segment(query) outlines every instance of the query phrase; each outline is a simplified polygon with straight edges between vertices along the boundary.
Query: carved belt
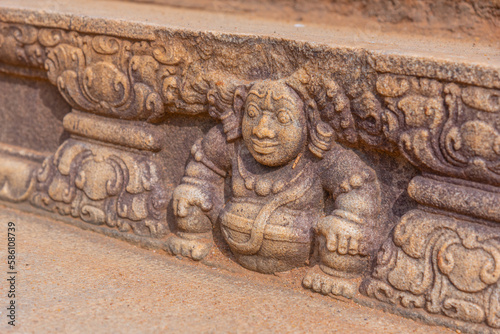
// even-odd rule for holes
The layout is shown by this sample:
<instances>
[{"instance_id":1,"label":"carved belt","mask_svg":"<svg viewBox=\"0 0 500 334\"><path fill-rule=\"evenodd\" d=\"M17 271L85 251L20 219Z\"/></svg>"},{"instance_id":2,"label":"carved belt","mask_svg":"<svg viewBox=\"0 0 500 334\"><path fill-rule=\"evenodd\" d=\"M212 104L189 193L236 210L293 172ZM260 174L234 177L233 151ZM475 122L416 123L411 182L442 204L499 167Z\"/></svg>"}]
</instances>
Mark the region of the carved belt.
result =
<instances>
[{"instance_id":1,"label":"carved belt","mask_svg":"<svg viewBox=\"0 0 500 334\"><path fill-rule=\"evenodd\" d=\"M269 218L275 210L282 206L294 201L303 196L312 186L314 182L314 178L309 177L303 182L299 181L299 185L296 187L291 187L272 198L268 203L264 205L255 218L254 223L250 232L250 238L245 242L238 242L231 238L229 234L225 229L221 229L226 240L230 246L237 249L239 253L246 255L254 255L260 250L264 237L264 231L268 223Z\"/></svg>"}]
</instances>

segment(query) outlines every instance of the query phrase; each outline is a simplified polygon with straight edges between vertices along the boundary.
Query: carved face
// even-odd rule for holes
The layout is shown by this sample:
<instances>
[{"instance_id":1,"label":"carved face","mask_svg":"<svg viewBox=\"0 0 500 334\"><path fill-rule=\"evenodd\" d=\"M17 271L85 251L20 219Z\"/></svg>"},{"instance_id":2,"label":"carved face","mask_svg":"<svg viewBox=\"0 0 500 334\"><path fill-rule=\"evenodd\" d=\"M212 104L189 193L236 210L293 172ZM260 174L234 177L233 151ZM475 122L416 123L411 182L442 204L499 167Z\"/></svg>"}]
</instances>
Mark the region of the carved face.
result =
<instances>
[{"instance_id":1,"label":"carved face","mask_svg":"<svg viewBox=\"0 0 500 334\"><path fill-rule=\"evenodd\" d=\"M305 116L303 103L298 95L290 88L283 83L274 81L265 81L253 86L246 99L242 124L243 139L250 153L261 164L274 167L284 165L295 159L305 146L307 138L307 121Z\"/></svg>"}]
</instances>

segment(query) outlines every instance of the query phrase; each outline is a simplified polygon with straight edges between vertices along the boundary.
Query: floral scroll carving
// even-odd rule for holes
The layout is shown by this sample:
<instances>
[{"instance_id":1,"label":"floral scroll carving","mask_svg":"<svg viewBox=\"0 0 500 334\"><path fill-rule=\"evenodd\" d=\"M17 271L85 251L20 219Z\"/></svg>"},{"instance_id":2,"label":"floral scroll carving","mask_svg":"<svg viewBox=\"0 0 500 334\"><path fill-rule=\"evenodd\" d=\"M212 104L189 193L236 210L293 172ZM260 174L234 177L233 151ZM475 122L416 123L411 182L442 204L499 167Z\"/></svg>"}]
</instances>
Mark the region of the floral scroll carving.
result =
<instances>
[{"instance_id":1,"label":"floral scroll carving","mask_svg":"<svg viewBox=\"0 0 500 334\"><path fill-rule=\"evenodd\" d=\"M330 79L318 63L313 59L293 60L286 50L272 50L243 44L236 50L215 47L215 43L200 38L180 35L162 36L150 41L139 41L104 35L88 35L62 30L1 23L0 31L2 50L0 55L5 63L44 69L49 80L58 87L62 95L75 109L115 118L160 123L166 119L168 113L198 114L207 112L216 119L233 119L233 99L256 81L269 78L270 74L258 73L235 58L261 57L264 61L259 71L266 71L276 77L294 74L298 79L308 83L309 95L315 96L323 118L334 128L337 140L351 146L363 145L390 152L400 152L416 166L425 171L481 182L499 184L498 165L500 142L497 125L500 105L498 90L464 85L425 78L372 72L368 71L361 88L344 77L350 74L329 64L333 71ZM372 60L360 58L369 65ZM265 53L273 56L262 57Z\"/></svg>"},{"instance_id":2,"label":"floral scroll carving","mask_svg":"<svg viewBox=\"0 0 500 334\"><path fill-rule=\"evenodd\" d=\"M131 56L132 49L139 46L115 38L103 36L81 38L82 47L80 48L66 44L60 44L49 52L45 63L49 80L58 86L59 90L67 101L75 108L110 117L141 120L154 123L162 118L164 111L164 107L156 87L158 64L151 56ZM120 68L119 63L127 63L127 68ZM114 61L106 61L108 57Z\"/></svg>"},{"instance_id":3,"label":"floral scroll carving","mask_svg":"<svg viewBox=\"0 0 500 334\"><path fill-rule=\"evenodd\" d=\"M124 233L130 230L137 234L156 237L161 236L168 232L164 222L166 205L163 189L160 185L160 177L158 167L146 156L139 156L115 149L69 139L58 150L54 156L45 160L36 177L37 181L37 188L31 200L34 205L64 215L70 215L96 225L105 224L110 227L115 227Z\"/></svg>"},{"instance_id":4,"label":"floral scroll carving","mask_svg":"<svg viewBox=\"0 0 500 334\"><path fill-rule=\"evenodd\" d=\"M384 75L377 80L377 89L384 99L386 109L384 113L384 134L389 138L397 140L401 151L413 164L427 171L449 176L498 185L500 181L499 176L499 148L500 134L495 126L499 120L498 107L498 91L474 87L460 87L456 84L443 84L435 80L389 75Z\"/></svg>"},{"instance_id":5,"label":"floral scroll carving","mask_svg":"<svg viewBox=\"0 0 500 334\"><path fill-rule=\"evenodd\" d=\"M381 248L374 271L363 287L363 292L376 299L406 308L424 309L431 314L439 314L470 323L485 323L498 329L498 257L499 253L498 230L483 225L492 226L500 217L495 207L499 200L498 191L490 187L499 185L499 167L498 142L500 138L498 128L499 117L497 103L498 90L459 85L455 83L442 83L436 80L386 74L377 78L376 89L383 96L384 116L384 135L397 143L400 151L411 163L423 171L425 176L414 178L408 187L409 195L420 204L422 209L410 211L403 216L395 228L393 236Z\"/></svg>"},{"instance_id":6,"label":"floral scroll carving","mask_svg":"<svg viewBox=\"0 0 500 334\"><path fill-rule=\"evenodd\" d=\"M475 323L485 322L492 327L500 328L499 316L499 292L498 281L500 277L500 236L496 229L474 226L444 215L426 213L418 210L414 210L405 215L394 231L394 240L389 241L382 247L378 256L377 265L366 288L366 294L383 301L409 308L424 308L432 314L443 314L449 317Z\"/></svg>"},{"instance_id":7,"label":"floral scroll carving","mask_svg":"<svg viewBox=\"0 0 500 334\"><path fill-rule=\"evenodd\" d=\"M48 29L39 29L33 26L25 25L15 25L3 23L0 23L0 54L4 62L16 65L26 66L38 68L42 68L46 58L46 55L44 47L49 45L54 41Z\"/></svg>"}]
</instances>

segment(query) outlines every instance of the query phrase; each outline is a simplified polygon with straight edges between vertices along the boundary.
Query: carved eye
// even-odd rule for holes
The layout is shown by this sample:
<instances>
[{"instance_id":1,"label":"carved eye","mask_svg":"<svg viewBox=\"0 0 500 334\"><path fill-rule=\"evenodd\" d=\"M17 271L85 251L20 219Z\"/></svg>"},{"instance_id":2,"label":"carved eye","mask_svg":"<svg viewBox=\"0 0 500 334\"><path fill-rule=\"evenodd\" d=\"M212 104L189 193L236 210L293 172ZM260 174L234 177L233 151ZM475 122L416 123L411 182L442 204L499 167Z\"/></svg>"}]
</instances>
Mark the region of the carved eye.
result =
<instances>
[{"instance_id":1,"label":"carved eye","mask_svg":"<svg viewBox=\"0 0 500 334\"><path fill-rule=\"evenodd\" d=\"M291 120L291 118L288 112L284 110L282 110L278 112L277 118L280 123L285 124L289 123Z\"/></svg>"},{"instance_id":2,"label":"carved eye","mask_svg":"<svg viewBox=\"0 0 500 334\"><path fill-rule=\"evenodd\" d=\"M247 113L248 117L253 118L254 118L259 115L259 111L255 106L251 105L250 105L247 110Z\"/></svg>"}]
</instances>

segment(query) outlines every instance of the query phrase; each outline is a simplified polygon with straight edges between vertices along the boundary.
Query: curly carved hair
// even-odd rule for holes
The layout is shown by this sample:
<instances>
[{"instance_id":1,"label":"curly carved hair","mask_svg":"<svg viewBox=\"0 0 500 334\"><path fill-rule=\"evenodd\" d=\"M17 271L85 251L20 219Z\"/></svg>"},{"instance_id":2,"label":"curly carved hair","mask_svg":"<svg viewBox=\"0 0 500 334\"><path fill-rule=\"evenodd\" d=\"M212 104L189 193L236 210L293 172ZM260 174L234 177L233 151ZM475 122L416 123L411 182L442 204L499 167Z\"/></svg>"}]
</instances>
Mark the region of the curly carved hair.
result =
<instances>
[{"instance_id":1,"label":"curly carved hair","mask_svg":"<svg viewBox=\"0 0 500 334\"><path fill-rule=\"evenodd\" d=\"M301 69L289 76L282 79L272 81L270 80L255 82L251 84L238 86L234 91L232 107L228 108L216 108L219 110L225 109L223 113L219 112L217 114L218 118L222 123L229 142L241 137L241 125L244 105L248 94L254 94L260 96L264 94L269 90L272 83L286 86L292 94L296 94L302 102L307 121L308 131L308 149L317 157L322 158L325 153L330 150L335 140L335 131L328 122L333 116L334 112L341 112L345 109L349 109L349 103L347 98L342 92L339 86L331 79L326 78L309 74L305 69ZM319 73L316 71L311 71L311 73ZM273 98L280 98L278 95ZM326 117L326 121L322 119Z\"/></svg>"}]
</instances>

